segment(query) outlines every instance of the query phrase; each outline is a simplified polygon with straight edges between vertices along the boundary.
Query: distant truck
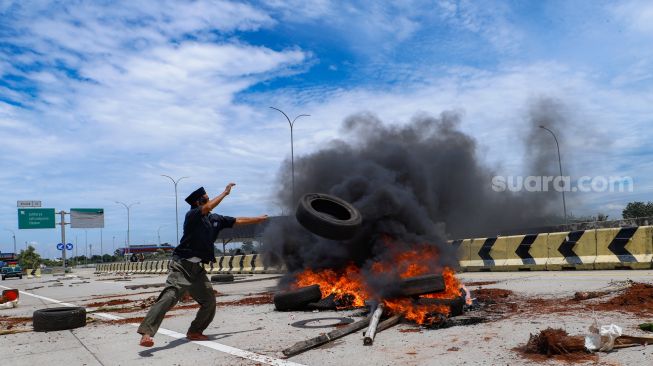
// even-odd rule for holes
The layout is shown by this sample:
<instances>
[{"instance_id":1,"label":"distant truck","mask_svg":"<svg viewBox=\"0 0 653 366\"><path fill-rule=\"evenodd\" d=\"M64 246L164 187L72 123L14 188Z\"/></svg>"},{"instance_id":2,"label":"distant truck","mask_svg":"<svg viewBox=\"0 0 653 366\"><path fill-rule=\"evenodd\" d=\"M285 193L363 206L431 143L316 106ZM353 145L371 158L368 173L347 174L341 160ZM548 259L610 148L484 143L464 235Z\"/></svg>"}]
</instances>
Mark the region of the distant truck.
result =
<instances>
[{"instance_id":1,"label":"distant truck","mask_svg":"<svg viewBox=\"0 0 653 366\"><path fill-rule=\"evenodd\" d=\"M14 266L12 267L3 267L0 269L1 277L3 281L7 278L12 277L17 277L21 280L23 275L22 272L22 268L19 266Z\"/></svg>"}]
</instances>

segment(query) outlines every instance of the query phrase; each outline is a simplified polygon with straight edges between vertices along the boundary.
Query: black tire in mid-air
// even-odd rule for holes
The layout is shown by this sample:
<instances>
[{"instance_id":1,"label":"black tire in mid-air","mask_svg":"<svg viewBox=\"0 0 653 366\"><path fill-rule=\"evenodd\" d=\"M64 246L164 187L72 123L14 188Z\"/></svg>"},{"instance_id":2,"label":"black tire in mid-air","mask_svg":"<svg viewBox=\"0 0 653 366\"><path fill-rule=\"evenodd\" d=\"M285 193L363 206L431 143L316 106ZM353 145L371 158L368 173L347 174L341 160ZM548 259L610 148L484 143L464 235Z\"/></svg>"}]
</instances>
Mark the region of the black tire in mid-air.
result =
<instances>
[{"instance_id":1,"label":"black tire in mid-air","mask_svg":"<svg viewBox=\"0 0 653 366\"><path fill-rule=\"evenodd\" d=\"M296 212L296 217L299 223L308 230L315 234L331 240L344 240L352 238L356 233L360 227L362 222L362 217L359 211L351 204L337 197L325 194L317 193L310 193L305 195L299 200Z\"/></svg>"},{"instance_id":2,"label":"black tire in mid-air","mask_svg":"<svg viewBox=\"0 0 653 366\"><path fill-rule=\"evenodd\" d=\"M84 307L58 307L36 310L33 314L33 327L35 332L42 332L64 330L72 329L82 327L86 325L86 311Z\"/></svg>"},{"instance_id":3,"label":"black tire in mid-air","mask_svg":"<svg viewBox=\"0 0 653 366\"><path fill-rule=\"evenodd\" d=\"M273 299L274 300L275 308L280 311L301 310L305 308L308 304L319 301L322 297L319 285L310 285L312 286L302 287L297 289L276 293Z\"/></svg>"},{"instance_id":4,"label":"black tire in mid-air","mask_svg":"<svg viewBox=\"0 0 653 366\"><path fill-rule=\"evenodd\" d=\"M211 276L211 282L233 282L234 280L234 275L232 274L217 274Z\"/></svg>"}]
</instances>

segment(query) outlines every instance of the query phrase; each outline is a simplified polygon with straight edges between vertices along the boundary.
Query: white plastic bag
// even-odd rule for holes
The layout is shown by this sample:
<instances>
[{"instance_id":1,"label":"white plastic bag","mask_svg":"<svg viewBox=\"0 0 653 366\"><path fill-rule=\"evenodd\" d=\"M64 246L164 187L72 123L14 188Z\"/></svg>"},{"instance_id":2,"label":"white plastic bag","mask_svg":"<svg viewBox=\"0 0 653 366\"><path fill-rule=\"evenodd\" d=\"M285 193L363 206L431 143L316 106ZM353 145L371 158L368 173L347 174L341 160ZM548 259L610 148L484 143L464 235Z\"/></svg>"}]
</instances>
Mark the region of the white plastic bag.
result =
<instances>
[{"instance_id":1,"label":"white plastic bag","mask_svg":"<svg viewBox=\"0 0 653 366\"><path fill-rule=\"evenodd\" d=\"M614 324L604 325L599 328L596 320L589 328L590 334L585 337L585 347L591 351L610 351L613 349L616 338L622 335L622 328Z\"/></svg>"}]
</instances>

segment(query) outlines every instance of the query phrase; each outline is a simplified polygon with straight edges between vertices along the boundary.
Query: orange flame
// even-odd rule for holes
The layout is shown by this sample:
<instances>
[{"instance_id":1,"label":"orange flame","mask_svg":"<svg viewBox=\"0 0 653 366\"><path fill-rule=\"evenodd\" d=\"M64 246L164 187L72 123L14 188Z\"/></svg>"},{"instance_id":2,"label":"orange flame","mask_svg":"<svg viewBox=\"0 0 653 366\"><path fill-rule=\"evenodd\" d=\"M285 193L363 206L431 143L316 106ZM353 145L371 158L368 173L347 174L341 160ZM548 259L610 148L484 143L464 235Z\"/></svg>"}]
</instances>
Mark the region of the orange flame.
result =
<instances>
[{"instance_id":1,"label":"orange flame","mask_svg":"<svg viewBox=\"0 0 653 366\"><path fill-rule=\"evenodd\" d=\"M395 253L390 261L375 261L371 266L371 273L397 273L400 278L406 278L429 274L442 274L445 284L445 291L421 296L422 298L439 299L453 299L461 296L461 284L455 277L454 271L450 268L433 269L433 263L437 263L438 252L436 247L424 245L413 250ZM307 286L318 284L324 297L334 294L335 300L350 304L355 307L362 307L371 294L359 267L351 264L343 271L337 272L331 269L316 271L309 269L296 275L296 286ZM413 299L403 298L399 299L383 299L387 311L397 314L403 313L405 318L418 324L430 324L439 320L436 314L448 315L450 307L439 304L417 304ZM389 250L392 251L391 242L386 241Z\"/></svg>"}]
</instances>

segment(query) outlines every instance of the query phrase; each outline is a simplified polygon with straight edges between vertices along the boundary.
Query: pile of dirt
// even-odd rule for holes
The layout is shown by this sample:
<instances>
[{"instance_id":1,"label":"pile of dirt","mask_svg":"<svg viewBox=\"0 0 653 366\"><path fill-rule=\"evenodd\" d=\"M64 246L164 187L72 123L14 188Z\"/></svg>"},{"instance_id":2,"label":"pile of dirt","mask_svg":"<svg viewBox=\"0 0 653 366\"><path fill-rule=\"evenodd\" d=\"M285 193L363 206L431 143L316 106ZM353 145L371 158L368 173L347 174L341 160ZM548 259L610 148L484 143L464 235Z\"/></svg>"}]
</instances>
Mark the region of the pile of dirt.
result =
<instances>
[{"instance_id":1,"label":"pile of dirt","mask_svg":"<svg viewBox=\"0 0 653 366\"><path fill-rule=\"evenodd\" d=\"M621 290L576 292L572 297L564 298L553 297L549 298L541 298L521 296L507 290L482 288L472 292L479 302L508 317L516 315L521 317L525 314L537 315L546 314L575 314L583 312L600 311L614 311L630 313L638 315L653 315L653 284L631 282L629 286Z\"/></svg>"},{"instance_id":2,"label":"pile of dirt","mask_svg":"<svg viewBox=\"0 0 653 366\"><path fill-rule=\"evenodd\" d=\"M121 298L125 296L124 294L119 294L115 295L93 295L92 298L94 300L112 298ZM130 293L129 296L139 295L141 294L145 294L160 293L160 289L155 291L146 291L134 293Z\"/></svg>"},{"instance_id":3,"label":"pile of dirt","mask_svg":"<svg viewBox=\"0 0 653 366\"><path fill-rule=\"evenodd\" d=\"M599 297L609 294L609 292L607 291L583 291L579 292L575 292L573 300L578 301L582 301Z\"/></svg>"},{"instance_id":4,"label":"pile of dirt","mask_svg":"<svg viewBox=\"0 0 653 366\"><path fill-rule=\"evenodd\" d=\"M492 285L497 283L497 281L478 281L474 282L469 282L463 284L466 286L481 286Z\"/></svg>"},{"instance_id":5,"label":"pile of dirt","mask_svg":"<svg viewBox=\"0 0 653 366\"><path fill-rule=\"evenodd\" d=\"M481 303L488 304L500 303L513 295L513 292L510 290L491 288L482 288L473 291L473 297L475 297L477 301Z\"/></svg>"},{"instance_id":6,"label":"pile of dirt","mask_svg":"<svg viewBox=\"0 0 653 366\"><path fill-rule=\"evenodd\" d=\"M238 300L232 301L218 302L216 306L232 306L255 305L272 304L274 303L273 299L274 293L270 292L261 293L256 296L252 296L248 297Z\"/></svg>"},{"instance_id":7,"label":"pile of dirt","mask_svg":"<svg viewBox=\"0 0 653 366\"><path fill-rule=\"evenodd\" d=\"M92 308L110 306L122 305L124 304L131 303L134 301L127 299L113 299L115 300L111 300L102 302L97 302L91 303L86 305L86 307Z\"/></svg>"},{"instance_id":8,"label":"pile of dirt","mask_svg":"<svg viewBox=\"0 0 653 366\"><path fill-rule=\"evenodd\" d=\"M143 309L148 308L153 305L156 301L158 297L156 296L151 296L147 298L140 301L137 305L138 308Z\"/></svg>"},{"instance_id":9,"label":"pile of dirt","mask_svg":"<svg viewBox=\"0 0 653 366\"><path fill-rule=\"evenodd\" d=\"M142 322L144 318L145 317L131 317L133 318L128 318L108 321L107 323L115 325L126 324L131 324L133 323L138 324ZM173 316L174 315L168 314L163 317L165 318L169 318Z\"/></svg>"},{"instance_id":10,"label":"pile of dirt","mask_svg":"<svg viewBox=\"0 0 653 366\"><path fill-rule=\"evenodd\" d=\"M32 317L18 317L0 316L0 330L10 330L16 327L22 327L31 326L32 321Z\"/></svg>"},{"instance_id":11,"label":"pile of dirt","mask_svg":"<svg viewBox=\"0 0 653 366\"><path fill-rule=\"evenodd\" d=\"M634 313L640 315L653 315L653 285L646 283L634 283L614 297L604 302L598 303L593 306L596 311L616 311Z\"/></svg>"},{"instance_id":12,"label":"pile of dirt","mask_svg":"<svg viewBox=\"0 0 653 366\"><path fill-rule=\"evenodd\" d=\"M565 330L561 329L548 328L535 335L531 334L528 341L524 346L513 349L524 357L532 361L538 362L542 362L549 359L553 359L567 363L581 363L598 360L597 356L586 351L584 344L584 336L570 336Z\"/></svg>"}]
</instances>

